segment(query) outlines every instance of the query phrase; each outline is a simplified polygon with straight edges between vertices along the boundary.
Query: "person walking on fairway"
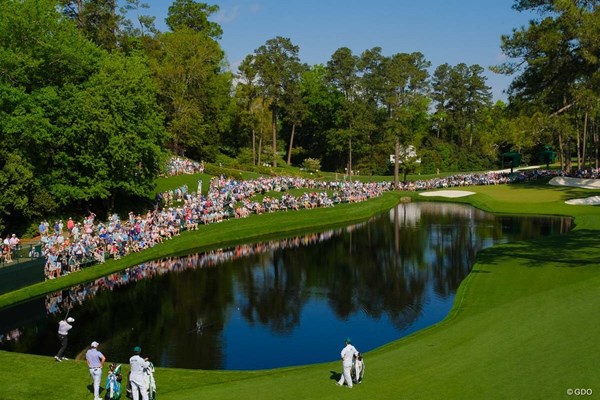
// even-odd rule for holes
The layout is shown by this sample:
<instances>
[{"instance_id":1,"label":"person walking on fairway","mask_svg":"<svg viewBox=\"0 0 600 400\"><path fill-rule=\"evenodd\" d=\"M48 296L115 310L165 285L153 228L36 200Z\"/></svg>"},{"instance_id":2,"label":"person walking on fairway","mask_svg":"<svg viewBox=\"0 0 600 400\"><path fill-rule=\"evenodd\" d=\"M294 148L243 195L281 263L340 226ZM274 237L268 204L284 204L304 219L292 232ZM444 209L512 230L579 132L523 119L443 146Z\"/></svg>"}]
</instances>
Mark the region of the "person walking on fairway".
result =
<instances>
[{"instance_id":1,"label":"person walking on fairway","mask_svg":"<svg viewBox=\"0 0 600 400\"><path fill-rule=\"evenodd\" d=\"M147 358L140 357L141 349L140 345L133 348L134 354L129 361L131 369L129 380L131 384L132 400L139 400L139 393L141 393L142 400L148 400L148 387L146 387L146 382L144 374L145 369L149 368L150 364Z\"/></svg>"},{"instance_id":2,"label":"person walking on fairway","mask_svg":"<svg viewBox=\"0 0 600 400\"><path fill-rule=\"evenodd\" d=\"M61 320L59 323L58 332L58 336L61 346L58 352L55 357L54 357L56 361L60 362L67 359L63 356L67 347L68 341L68 332L72 327L71 323L75 322L75 318L69 317L65 320Z\"/></svg>"},{"instance_id":3,"label":"person walking on fairway","mask_svg":"<svg viewBox=\"0 0 600 400\"><path fill-rule=\"evenodd\" d=\"M343 371L342 375L340 379L336 384L339 386L343 386L345 381L349 389L352 388L353 384L351 376L351 371L354 357L359 355L357 350L351 343L350 337L345 340L345 346L341 352L341 357L342 361Z\"/></svg>"},{"instance_id":4,"label":"person walking on fairway","mask_svg":"<svg viewBox=\"0 0 600 400\"><path fill-rule=\"evenodd\" d=\"M102 370L104 363L106 360L105 356L97 349L99 343L94 340L91 344L90 349L86 353L86 359L90 374L93 380L94 400L102 400L99 394L100 390L100 383L102 375Z\"/></svg>"}]
</instances>

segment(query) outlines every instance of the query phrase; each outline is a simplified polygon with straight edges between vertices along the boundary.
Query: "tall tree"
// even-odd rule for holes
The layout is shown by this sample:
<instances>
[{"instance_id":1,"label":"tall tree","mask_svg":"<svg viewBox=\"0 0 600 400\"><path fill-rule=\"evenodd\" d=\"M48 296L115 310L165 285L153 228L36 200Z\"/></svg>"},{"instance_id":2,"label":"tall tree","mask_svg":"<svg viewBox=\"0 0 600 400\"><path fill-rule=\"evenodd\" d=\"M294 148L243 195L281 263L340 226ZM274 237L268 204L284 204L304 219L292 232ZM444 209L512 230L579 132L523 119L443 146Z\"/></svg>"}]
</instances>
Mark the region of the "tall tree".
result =
<instances>
[{"instance_id":1,"label":"tall tree","mask_svg":"<svg viewBox=\"0 0 600 400\"><path fill-rule=\"evenodd\" d=\"M240 64L237 75L238 83L236 86L236 99L238 100L241 110L241 123L242 127L248 129L251 133L252 161L255 166L257 162L257 129L259 125L259 117L257 114L256 102L259 96L259 89L257 86L257 71L254 65L254 55L248 55Z\"/></svg>"},{"instance_id":2,"label":"tall tree","mask_svg":"<svg viewBox=\"0 0 600 400\"><path fill-rule=\"evenodd\" d=\"M154 180L160 171L161 149L164 139L163 115L156 101L157 91L146 59L140 56L124 56L116 53L104 58L99 70L83 87L64 102L66 116L59 129L60 147L56 149L50 181L53 191L58 194L63 205L73 201L100 199L106 201L107 209L112 210L116 197L129 196L150 197L154 188Z\"/></svg>"},{"instance_id":3,"label":"tall tree","mask_svg":"<svg viewBox=\"0 0 600 400\"><path fill-rule=\"evenodd\" d=\"M341 106L343 101L343 97L333 86L328 79L326 67L320 64L312 67L304 73L301 82L302 98L306 109L306 113L303 119L303 125L302 134L298 136L297 144L303 149L305 156L321 160L321 164L329 168L334 168L329 156L327 158L327 139L326 132L332 130L336 125L336 112Z\"/></svg>"},{"instance_id":4,"label":"tall tree","mask_svg":"<svg viewBox=\"0 0 600 400\"><path fill-rule=\"evenodd\" d=\"M150 8L149 4L141 1L142 0L126 0L124 5L120 10L122 15L121 32L129 37L144 38L148 35L153 35L158 34L158 30L155 25L155 21L156 17L151 15L143 14L143 10L146 10ZM128 16L135 18L135 22L131 20Z\"/></svg>"},{"instance_id":5,"label":"tall tree","mask_svg":"<svg viewBox=\"0 0 600 400\"><path fill-rule=\"evenodd\" d=\"M229 103L230 85L231 79L229 74L223 71L224 54L217 42L205 34L181 26L178 30L162 34L158 38L160 45L156 51L151 54L151 64L160 90L160 100L166 115L167 129L170 137L169 145L174 152L181 154L185 151L191 157L199 159L213 160L216 153L220 135L224 128L226 111Z\"/></svg>"},{"instance_id":6,"label":"tall tree","mask_svg":"<svg viewBox=\"0 0 600 400\"><path fill-rule=\"evenodd\" d=\"M293 150L296 128L301 127L306 113L306 107L302 99L301 86L302 71L297 73L294 73L292 79L289 80L284 95L284 117L286 121L291 126L291 130L287 158L287 164L291 166L292 150Z\"/></svg>"},{"instance_id":7,"label":"tall tree","mask_svg":"<svg viewBox=\"0 0 600 400\"><path fill-rule=\"evenodd\" d=\"M353 170L352 153L352 144L356 126L355 120L358 114L359 90L359 57L355 56L349 48L342 47L336 50L332 55L327 64L327 73L331 83L343 96L344 100L336 115L338 121L337 126L329 131L330 133L328 143L331 147L330 151L339 151L345 148L348 155L346 161L346 171L350 176Z\"/></svg>"},{"instance_id":8,"label":"tall tree","mask_svg":"<svg viewBox=\"0 0 600 400\"><path fill-rule=\"evenodd\" d=\"M110 54L102 50L84 37L73 22L59 14L54 1L25 0L17 2L5 2L0 10L0 141L3 145L0 155L0 185L5 193L0 198L0 219L15 225L19 217L32 218L60 207L73 210L93 203L108 206L118 196L149 196L158 173L164 129L162 116L156 102L156 90L146 61L141 55L125 56L117 52ZM14 202L8 208L4 201ZM20 201L13 201L20 194Z\"/></svg>"},{"instance_id":9,"label":"tall tree","mask_svg":"<svg viewBox=\"0 0 600 400\"><path fill-rule=\"evenodd\" d=\"M169 8L166 22L169 28L173 31L183 28L190 29L195 32L202 33L214 39L220 39L223 32L221 26L217 23L208 20L209 17L219 11L218 5L210 5L192 0L175 0Z\"/></svg>"},{"instance_id":10,"label":"tall tree","mask_svg":"<svg viewBox=\"0 0 600 400\"><path fill-rule=\"evenodd\" d=\"M600 89L597 83L600 78L599 58L600 52L600 1L596 0L516 0L514 6L517 11L537 11L540 15L539 19L531 20L528 26L513 30L512 34L502 36L502 49L510 60L494 68L498 72L509 74L518 74L511 84L510 95L520 103L542 109L549 115L556 117L571 110L583 97L576 95L583 90L588 90L598 96ZM570 160L573 147L569 143L574 141L569 133L573 129L556 129L557 135L556 140L563 151L560 154L566 168L570 168ZM576 124L582 127L586 126L585 122L580 120L589 114L584 111ZM564 127L564 120L554 125Z\"/></svg>"},{"instance_id":11,"label":"tall tree","mask_svg":"<svg viewBox=\"0 0 600 400\"><path fill-rule=\"evenodd\" d=\"M269 40L264 44L254 51L254 66L257 72L257 77L262 96L267 100L270 105L272 113L272 147L273 155L272 166L277 167L277 142L278 122L279 112L285 101L286 89L291 88L302 72L302 66L299 60L299 47L293 44L290 39L282 37L278 37Z\"/></svg>"},{"instance_id":12,"label":"tall tree","mask_svg":"<svg viewBox=\"0 0 600 400\"><path fill-rule=\"evenodd\" d=\"M395 142L395 163L394 174L396 187L398 187L401 146L406 154L410 146L417 148L424 130L429 102L428 93L429 86L427 69L431 65L421 53L415 52L410 54L402 53L393 55L384 62L384 102L389 116L387 124L387 128L393 135ZM405 174L409 171L404 170Z\"/></svg>"},{"instance_id":13,"label":"tall tree","mask_svg":"<svg viewBox=\"0 0 600 400\"><path fill-rule=\"evenodd\" d=\"M433 90L432 98L435 103L435 110L434 117L436 124L435 128L439 136L440 132L444 132L448 139L461 146L465 145L469 147L473 146L474 134L478 128L480 118L491 105L491 90L485 83L486 79L483 75L483 68L476 64L471 66L461 63L455 66L444 64L440 65L434 72L432 86Z\"/></svg>"}]
</instances>

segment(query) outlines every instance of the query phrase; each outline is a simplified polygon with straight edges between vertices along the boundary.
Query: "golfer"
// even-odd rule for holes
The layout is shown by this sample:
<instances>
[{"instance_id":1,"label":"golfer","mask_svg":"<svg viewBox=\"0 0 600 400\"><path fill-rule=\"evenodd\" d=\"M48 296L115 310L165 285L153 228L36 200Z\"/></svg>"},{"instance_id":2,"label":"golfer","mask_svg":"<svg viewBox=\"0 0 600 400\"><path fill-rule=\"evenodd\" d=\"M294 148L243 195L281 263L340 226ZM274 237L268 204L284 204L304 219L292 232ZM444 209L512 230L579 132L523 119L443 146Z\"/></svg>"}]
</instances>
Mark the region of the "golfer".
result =
<instances>
[{"instance_id":1,"label":"golfer","mask_svg":"<svg viewBox=\"0 0 600 400\"><path fill-rule=\"evenodd\" d=\"M357 358L359 354L355 347L351 343L351 339L347 338L345 341L345 346L341 352L341 356L343 368L343 372L341 378L336 384L339 386L343 386L345 381L349 388L353 388L353 383L351 377L351 371L353 363L353 359L356 355Z\"/></svg>"},{"instance_id":2,"label":"golfer","mask_svg":"<svg viewBox=\"0 0 600 400\"><path fill-rule=\"evenodd\" d=\"M147 358L140 357L141 349L140 345L133 348L134 354L129 361L131 369L129 379L131 386L132 396L133 400L138 400L140 391L142 400L148 400L148 389L145 378L144 372L150 365Z\"/></svg>"},{"instance_id":3,"label":"golfer","mask_svg":"<svg viewBox=\"0 0 600 400\"><path fill-rule=\"evenodd\" d=\"M69 317L64 320L60 320L58 328L58 338L61 344L61 346L56 356L54 357L56 361L60 362L67 359L63 355L67 347L68 341L68 332L72 327L71 323L75 322L75 318Z\"/></svg>"},{"instance_id":4,"label":"golfer","mask_svg":"<svg viewBox=\"0 0 600 400\"><path fill-rule=\"evenodd\" d=\"M90 349L86 353L86 359L90 374L93 380L94 400L102 400L99 394L100 390L100 383L102 374L102 370L105 360L105 356L101 352L97 350L99 343L95 341L93 341L90 346Z\"/></svg>"}]
</instances>

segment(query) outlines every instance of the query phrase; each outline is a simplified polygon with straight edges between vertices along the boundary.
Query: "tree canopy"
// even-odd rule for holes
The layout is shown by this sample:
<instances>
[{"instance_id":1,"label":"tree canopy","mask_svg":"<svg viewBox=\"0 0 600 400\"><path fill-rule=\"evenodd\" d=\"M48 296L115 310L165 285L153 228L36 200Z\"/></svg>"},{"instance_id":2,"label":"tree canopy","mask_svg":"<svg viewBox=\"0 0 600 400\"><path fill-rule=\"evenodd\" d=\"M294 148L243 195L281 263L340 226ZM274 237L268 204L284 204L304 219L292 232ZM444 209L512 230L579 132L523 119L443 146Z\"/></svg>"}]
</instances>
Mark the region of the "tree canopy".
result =
<instances>
[{"instance_id":1,"label":"tree canopy","mask_svg":"<svg viewBox=\"0 0 600 400\"><path fill-rule=\"evenodd\" d=\"M162 159L171 153L209 162L226 153L246 168L264 171L263 164L320 165L321 169L351 175L405 174L412 171L426 173L489 169L499 167L501 153L514 151L522 155L523 163L539 163L542 149L556 149L563 169L570 170L574 158L579 169L600 167L600 138L597 121L600 110L600 0L514 0L514 12L535 12L538 17L498 39L507 60L491 70L513 76L507 101L493 103L483 66L463 63L434 65L420 52L386 54L377 46L356 53L342 45L323 64L307 65L300 60L300 49L291 38L276 36L261 43L233 71L220 44L224 29L216 22L219 6L190 0L173 0L166 18L167 32L160 32L142 0L4 0L0 12L0 229L15 228L23 230L41 218L94 209L103 213L117 208L120 203L152 197ZM414 162L392 163L401 153L414 154Z\"/></svg>"}]
</instances>

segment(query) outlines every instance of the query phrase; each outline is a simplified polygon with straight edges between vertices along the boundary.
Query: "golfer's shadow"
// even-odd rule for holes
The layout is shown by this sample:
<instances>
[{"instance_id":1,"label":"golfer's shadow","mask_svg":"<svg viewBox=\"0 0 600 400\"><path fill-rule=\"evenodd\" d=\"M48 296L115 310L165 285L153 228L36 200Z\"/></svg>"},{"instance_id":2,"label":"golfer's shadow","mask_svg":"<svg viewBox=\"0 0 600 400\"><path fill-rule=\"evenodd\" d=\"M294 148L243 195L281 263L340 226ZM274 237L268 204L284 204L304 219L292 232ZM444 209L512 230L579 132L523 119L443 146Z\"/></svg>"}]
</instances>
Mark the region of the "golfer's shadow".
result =
<instances>
[{"instance_id":1,"label":"golfer's shadow","mask_svg":"<svg viewBox=\"0 0 600 400\"><path fill-rule=\"evenodd\" d=\"M93 384L89 384L88 386L87 384L87 388L89 392L93 395L94 391ZM99 390L99 394L101 394L103 392L103 388L100 386Z\"/></svg>"},{"instance_id":2,"label":"golfer's shadow","mask_svg":"<svg viewBox=\"0 0 600 400\"><path fill-rule=\"evenodd\" d=\"M338 372L334 371L330 371L330 380L333 380L337 382L341 379L342 374Z\"/></svg>"}]
</instances>

